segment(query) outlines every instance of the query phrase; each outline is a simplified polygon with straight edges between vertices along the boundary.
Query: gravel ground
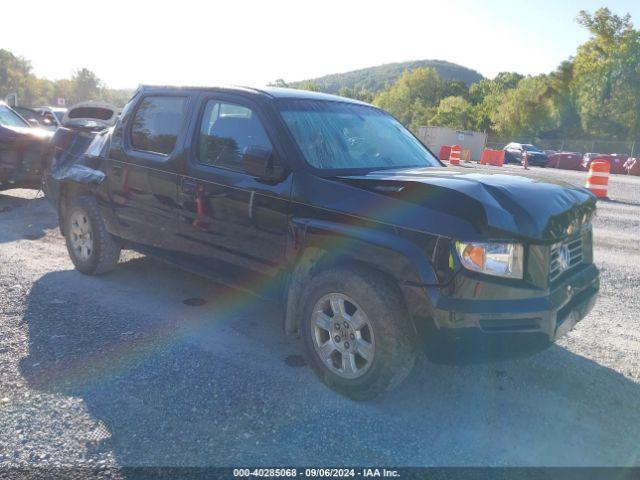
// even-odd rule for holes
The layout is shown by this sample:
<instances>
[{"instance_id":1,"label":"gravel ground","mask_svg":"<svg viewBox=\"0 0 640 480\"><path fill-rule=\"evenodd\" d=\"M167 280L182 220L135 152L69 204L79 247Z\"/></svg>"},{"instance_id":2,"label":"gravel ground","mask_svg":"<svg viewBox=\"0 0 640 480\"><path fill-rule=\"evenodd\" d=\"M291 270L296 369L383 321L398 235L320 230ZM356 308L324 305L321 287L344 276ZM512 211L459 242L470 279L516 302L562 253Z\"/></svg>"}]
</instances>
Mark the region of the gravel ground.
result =
<instances>
[{"instance_id":1,"label":"gravel ground","mask_svg":"<svg viewBox=\"0 0 640 480\"><path fill-rule=\"evenodd\" d=\"M640 466L640 298L640 254L636 242L640 229L640 178L614 176L609 187L613 201L599 203L595 227L595 257L602 276L601 296L594 310L570 334L545 351L517 359L466 364L435 364L423 358L406 383L396 391L371 403L354 403L326 389L298 359L302 345L282 334L281 315L276 307L143 256L127 252L116 272L102 277L86 278L72 269L50 205L33 191L16 190L0 193L0 466L148 466L315 465L496 466ZM527 175L561 177L574 184L584 183L584 173L533 169ZM189 306L182 302L193 297L208 300L203 306ZM501 171L523 173L521 168L509 167Z\"/></svg>"}]
</instances>

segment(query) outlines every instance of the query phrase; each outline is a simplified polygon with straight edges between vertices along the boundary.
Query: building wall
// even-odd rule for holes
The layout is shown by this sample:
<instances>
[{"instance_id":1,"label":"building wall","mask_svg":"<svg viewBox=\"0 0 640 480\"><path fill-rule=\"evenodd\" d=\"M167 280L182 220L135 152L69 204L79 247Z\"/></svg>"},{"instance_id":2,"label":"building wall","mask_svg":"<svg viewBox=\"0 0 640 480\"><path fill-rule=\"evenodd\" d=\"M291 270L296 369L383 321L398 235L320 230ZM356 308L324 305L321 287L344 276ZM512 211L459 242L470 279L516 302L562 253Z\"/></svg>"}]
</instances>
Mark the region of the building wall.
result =
<instances>
[{"instance_id":1,"label":"building wall","mask_svg":"<svg viewBox=\"0 0 640 480\"><path fill-rule=\"evenodd\" d=\"M462 149L467 149L471 151L471 159L475 161L479 161L486 142L487 137L486 133L458 130L445 127L419 126L417 134L418 138L437 155L442 145L460 145Z\"/></svg>"}]
</instances>

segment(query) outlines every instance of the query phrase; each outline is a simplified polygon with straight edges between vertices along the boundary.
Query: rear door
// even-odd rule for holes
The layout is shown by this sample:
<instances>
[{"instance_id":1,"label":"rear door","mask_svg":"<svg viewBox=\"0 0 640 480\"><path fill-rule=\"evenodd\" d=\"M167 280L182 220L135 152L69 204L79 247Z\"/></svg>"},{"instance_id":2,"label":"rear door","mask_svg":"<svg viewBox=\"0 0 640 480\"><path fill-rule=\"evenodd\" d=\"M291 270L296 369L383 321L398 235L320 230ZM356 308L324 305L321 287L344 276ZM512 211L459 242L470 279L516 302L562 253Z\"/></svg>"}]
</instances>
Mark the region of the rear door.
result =
<instances>
[{"instance_id":1,"label":"rear door","mask_svg":"<svg viewBox=\"0 0 640 480\"><path fill-rule=\"evenodd\" d=\"M184 152L184 140L187 130L191 98L188 94L178 95L149 93L142 95L134 109L119 125L119 131L115 132L109 159L107 163L107 175L109 192L117 223L117 229L120 236L133 242L153 247L172 250L176 248L177 214L177 193L180 169Z\"/></svg>"},{"instance_id":2,"label":"rear door","mask_svg":"<svg viewBox=\"0 0 640 480\"><path fill-rule=\"evenodd\" d=\"M242 169L242 157L249 149L270 151L273 164L283 164L282 150L277 143L277 135L259 106L239 96L227 94L203 98L193 129L194 133L184 175L179 187L180 227L188 252L199 257L203 263L213 268L229 267L247 288L254 291L262 285L269 286L274 282L261 283L259 278L277 276L282 265L286 246L291 175L285 172L280 179L268 182L256 178Z\"/></svg>"}]
</instances>

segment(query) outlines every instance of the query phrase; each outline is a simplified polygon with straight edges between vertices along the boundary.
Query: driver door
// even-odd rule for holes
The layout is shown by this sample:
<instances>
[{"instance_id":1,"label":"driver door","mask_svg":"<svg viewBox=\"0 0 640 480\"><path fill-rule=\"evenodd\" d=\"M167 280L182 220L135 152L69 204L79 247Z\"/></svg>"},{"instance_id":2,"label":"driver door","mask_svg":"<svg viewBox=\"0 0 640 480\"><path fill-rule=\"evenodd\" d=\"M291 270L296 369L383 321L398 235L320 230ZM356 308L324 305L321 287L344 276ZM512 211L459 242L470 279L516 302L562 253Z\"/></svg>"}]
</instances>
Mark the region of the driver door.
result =
<instances>
[{"instance_id":1,"label":"driver door","mask_svg":"<svg viewBox=\"0 0 640 480\"><path fill-rule=\"evenodd\" d=\"M217 269L222 265L232 266L241 277L251 279L257 274L275 276L282 266L287 238L287 219L291 183L289 174L285 174L281 180L267 183L243 169L243 155L252 150L270 151L274 162L281 158L268 130L268 125L259 114L259 108L238 96L222 95L203 98L184 175L181 179L179 187L180 233L186 241L187 253L198 256L201 262Z\"/></svg>"}]
</instances>

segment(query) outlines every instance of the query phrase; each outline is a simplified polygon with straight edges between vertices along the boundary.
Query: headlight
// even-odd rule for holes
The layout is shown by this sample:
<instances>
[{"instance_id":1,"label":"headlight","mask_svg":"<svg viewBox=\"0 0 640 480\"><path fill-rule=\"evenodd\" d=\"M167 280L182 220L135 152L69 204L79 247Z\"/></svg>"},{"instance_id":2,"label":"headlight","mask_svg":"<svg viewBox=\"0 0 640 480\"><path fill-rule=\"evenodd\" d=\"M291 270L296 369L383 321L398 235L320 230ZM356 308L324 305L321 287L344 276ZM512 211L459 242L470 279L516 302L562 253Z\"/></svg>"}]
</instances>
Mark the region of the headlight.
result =
<instances>
[{"instance_id":1,"label":"headlight","mask_svg":"<svg viewBox=\"0 0 640 480\"><path fill-rule=\"evenodd\" d=\"M501 243L473 243L455 242L457 252L463 266L468 269L486 274L503 277L523 279L523 247L521 244Z\"/></svg>"}]
</instances>

